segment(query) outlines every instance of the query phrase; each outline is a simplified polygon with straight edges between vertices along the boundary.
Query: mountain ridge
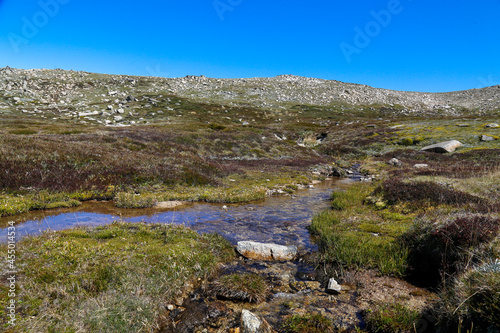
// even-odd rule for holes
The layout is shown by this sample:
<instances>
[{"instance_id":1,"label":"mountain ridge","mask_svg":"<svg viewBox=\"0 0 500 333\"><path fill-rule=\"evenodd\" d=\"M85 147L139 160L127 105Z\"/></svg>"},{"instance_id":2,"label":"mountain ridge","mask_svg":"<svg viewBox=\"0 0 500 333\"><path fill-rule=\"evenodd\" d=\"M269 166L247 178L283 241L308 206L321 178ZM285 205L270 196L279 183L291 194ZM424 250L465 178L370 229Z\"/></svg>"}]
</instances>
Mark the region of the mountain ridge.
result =
<instances>
[{"instance_id":1,"label":"mountain ridge","mask_svg":"<svg viewBox=\"0 0 500 333\"><path fill-rule=\"evenodd\" d=\"M27 113L51 113L57 117L75 118L92 116L97 123L114 123L127 122L126 117L134 114L134 110L155 107L162 97L165 103L161 104L167 111L175 109L175 103L169 104L172 97L185 99L198 103L205 103L231 107L249 107L266 111L286 111L298 107L315 107L348 114L359 109L375 110L382 115L386 113L392 116L415 116L430 115L434 116L495 115L500 114L500 85L483 88L441 93L411 92L378 88L374 88L367 85L291 75L280 75L268 78L219 79L202 76L189 76L178 78L101 74L79 71L55 69L32 69L26 70L7 67L0 69L0 113L17 111ZM131 108L129 113L122 115L127 108Z\"/></svg>"}]
</instances>

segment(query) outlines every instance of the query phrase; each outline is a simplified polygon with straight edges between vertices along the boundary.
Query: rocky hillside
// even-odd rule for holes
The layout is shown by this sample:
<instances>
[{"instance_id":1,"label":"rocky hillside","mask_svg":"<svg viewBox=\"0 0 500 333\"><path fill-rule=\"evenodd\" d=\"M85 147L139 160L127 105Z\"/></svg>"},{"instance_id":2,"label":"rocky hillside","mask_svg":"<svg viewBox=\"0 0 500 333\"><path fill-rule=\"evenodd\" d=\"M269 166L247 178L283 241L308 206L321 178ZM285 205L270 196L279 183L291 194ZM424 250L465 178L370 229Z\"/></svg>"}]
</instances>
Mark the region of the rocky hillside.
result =
<instances>
[{"instance_id":1,"label":"rocky hillside","mask_svg":"<svg viewBox=\"0 0 500 333\"><path fill-rule=\"evenodd\" d=\"M245 107L268 112L301 112L313 106L331 114L369 113L375 110L377 115L406 116L422 115L449 116L498 114L500 110L500 86L445 93L427 93L394 91L336 81L285 75L270 78L218 79L201 76L189 76L181 78L164 78L117 75L107 75L73 71L36 69L24 70L7 67L0 69L0 113L58 120L69 120L110 125L131 125L156 121L172 121L172 117L181 116L176 111L182 103L202 103L230 107Z\"/></svg>"}]
</instances>

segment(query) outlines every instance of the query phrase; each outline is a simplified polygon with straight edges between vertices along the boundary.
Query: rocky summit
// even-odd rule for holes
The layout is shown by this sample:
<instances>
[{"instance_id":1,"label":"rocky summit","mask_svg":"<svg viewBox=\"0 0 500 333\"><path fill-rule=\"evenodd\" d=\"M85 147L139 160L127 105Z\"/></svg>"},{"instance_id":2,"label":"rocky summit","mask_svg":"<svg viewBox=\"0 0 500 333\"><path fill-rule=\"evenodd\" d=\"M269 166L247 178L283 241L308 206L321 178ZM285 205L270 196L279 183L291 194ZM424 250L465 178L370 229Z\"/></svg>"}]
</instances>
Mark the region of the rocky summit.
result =
<instances>
[{"instance_id":1,"label":"rocky summit","mask_svg":"<svg viewBox=\"0 0 500 333\"><path fill-rule=\"evenodd\" d=\"M267 78L221 79L199 76L188 76L180 78L145 77L121 75L108 75L77 71L39 69L21 70L7 67L0 69L0 114L22 113L30 117L93 123L114 126L134 125L156 121L175 121L175 117L184 116L174 113L179 106L187 101L199 103L212 103L228 107L249 107L268 112L307 112L307 106L318 107L325 111L349 116L361 112L370 112L382 116L395 113L399 116L438 115L449 115L458 116L466 114L484 115L497 113L500 109L500 85L479 89L442 93L407 92L374 88L366 85L346 83L340 81L285 75ZM239 119L242 123L251 124L251 119Z\"/></svg>"}]
</instances>

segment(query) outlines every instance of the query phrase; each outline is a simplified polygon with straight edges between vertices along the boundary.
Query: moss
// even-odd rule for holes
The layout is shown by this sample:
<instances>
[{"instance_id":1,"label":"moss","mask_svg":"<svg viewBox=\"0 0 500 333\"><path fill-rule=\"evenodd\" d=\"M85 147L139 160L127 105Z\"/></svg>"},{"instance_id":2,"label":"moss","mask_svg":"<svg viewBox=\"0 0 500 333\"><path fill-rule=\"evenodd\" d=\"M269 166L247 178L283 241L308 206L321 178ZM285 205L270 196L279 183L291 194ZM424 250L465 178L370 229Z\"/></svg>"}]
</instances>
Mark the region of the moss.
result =
<instances>
[{"instance_id":1,"label":"moss","mask_svg":"<svg viewBox=\"0 0 500 333\"><path fill-rule=\"evenodd\" d=\"M211 234L202 235L181 226L148 224L116 223L96 228L78 228L26 238L18 243L16 256L23 265L19 265L17 299L23 310L18 312L17 327L20 331L76 331L80 330L105 332L151 330L155 327L163 302L172 300L187 281L207 277L216 269L217 263L235 258L232 246L220 236ZM2 281L0 290L1 308L5 307L7 281ZM6 324L6 316L1 316L0 325ZM1 249L6 251L6 245L1 245Z\"/></svg>"},{"instance_id":2,"label":"moss","mask_svg":"<svg viewBox=\"0 0 500 333\"><path fill-rule=\"evenodd\" d=\"M406 137L401 140L401 144L406 146L410 146L414 144L414 142L413 138L407 137Z\"/></svg>"},{"instance_id":3,"label":"moss","mask_svg":"<svg viewBox=\"0 0 500 333\"><path fill-rule=\"evenodd\" d=\"M332 332L334 328L332 321L328 318L320 314L307 314L303 315L294 315L287 318L282 326L283 331L287 333L323 333Z\"/></svg>"}]
</instances>

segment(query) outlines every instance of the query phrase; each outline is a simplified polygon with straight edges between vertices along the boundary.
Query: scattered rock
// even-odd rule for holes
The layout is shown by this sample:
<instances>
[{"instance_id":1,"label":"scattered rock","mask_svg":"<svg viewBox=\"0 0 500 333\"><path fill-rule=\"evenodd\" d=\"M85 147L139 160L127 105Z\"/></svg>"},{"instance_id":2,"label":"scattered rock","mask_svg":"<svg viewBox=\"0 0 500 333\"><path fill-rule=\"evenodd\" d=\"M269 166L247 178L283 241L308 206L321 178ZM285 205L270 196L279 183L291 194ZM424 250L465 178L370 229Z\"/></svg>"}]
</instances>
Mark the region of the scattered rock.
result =
<instances>
[{"instance_id":1,"label":"scattered rock","mask_svg":"<svg viewBox=\"0 0 500 333\"><path fill-rule=\"evenodd\" d=\"M487 135L482 135L480 139L480 141L484 141L482 142L489 141L493 141L496 139L492 137Z\"/></svg>"},{"instance_id":2,"label":"scattered rock","mask_svg":"<svg viewBox=\"0 0 500 333\"><path fill-rule=\"evenodd\" d=\"M391 158L393 159L389 160L388 164L390 165L397 166L401 166L402 164L402 163L399 159L395 158Z\"/></svg>"},{"instance_id":3,"label":"scattered rock","mask_svg":"<svg viewBox=\"0 0 500 333\"><path fill-rule=\"evenodd\" d=\"M413 168L420 169L424 168L428 168L430 166L427 164L415 164L413 167Z\"/></svg>"},{"instance_id":4,"label":"scattered rock","mask_svg":"<svg viewBox=\"0 0 500 333\"><path fill-rule=\"evenodd\" d=\"M186 204L186 202L178 201L161 201L163 202L158 202L154 207L156 208L165 209L177 207Z\"/></svg>"},{"instance_id":5,"label":"scattered rock","mask_svg":"<svg viewBox=\"0 0 500 333\"><path fill-rule=\"evenodd\" d=\"M322 165L317 167L313 170L313 174L320 175L322 175L326 177L343 177L346 175L346 171L343 169L337 166L333 165Z\"/></svg>"},{"instance_id":6,"label":"scattered rock","mask_svg":"<svg viewBox=\"0 0 500 333\"><path fill-rule=\"evenodd\" d=\"M499 125L495 123L492 123L485 125L485 128L496 128L500 127L500 125Z\"/></svg>"},{"instance_id":7,"label":"scattered rock","mask_svg":"<svg viewBox=\"0 0 500 333\"><path fill-rule=\"evenodd\" d=\"M457 124L458 127L468 127L471 125L467 124Z\"/></svg>"},{"instance_id":8,"label":"scattered rock","mask_svg":"<svg viewBox=\"0 0 500 333\"><path fill-rule=\"evenodd\" d=\"M330 278L327 288L327 292L334 294L336 294L340 293L342 288L341 287L338 283L334 278Z\"/></svg>"},{"instance_id":9,"label":"scattered rock","mask_svg":"<svg viewBox=\"0 0 500 333\"><path fill-rule=\"evenodd\" d=\"M247 258L259 260L292 260L297 256L298 251L296 246L286 246L269 243L259 243L251 241L241 241L237 243L237 251L242 255Z\"/></svg>"},{"instance_id":10,"label":"scattered rock","mask_svg":"<svg viewBox=\"0 0 500 333\"><path fill-rule=\"evenodd\" d=\"M457 147L463 146L461 145L463 144L456 140L452 140L444 142L443 142L427 146L421 149L421 151L425 151L439 153L450 153L455 151Z\"/></svg>"},{"instance_id":11,"label":"scattered rock","mask_svg":"<svg viewBox=\"0 0 500 333\"><path fill-rule=\"evenodd\" d=\"M272 329L265 319L260 318L251 312L247 310L242 310L241 319L241 333L270 333L274 331Z\"/></svg>"}]
</instances>

